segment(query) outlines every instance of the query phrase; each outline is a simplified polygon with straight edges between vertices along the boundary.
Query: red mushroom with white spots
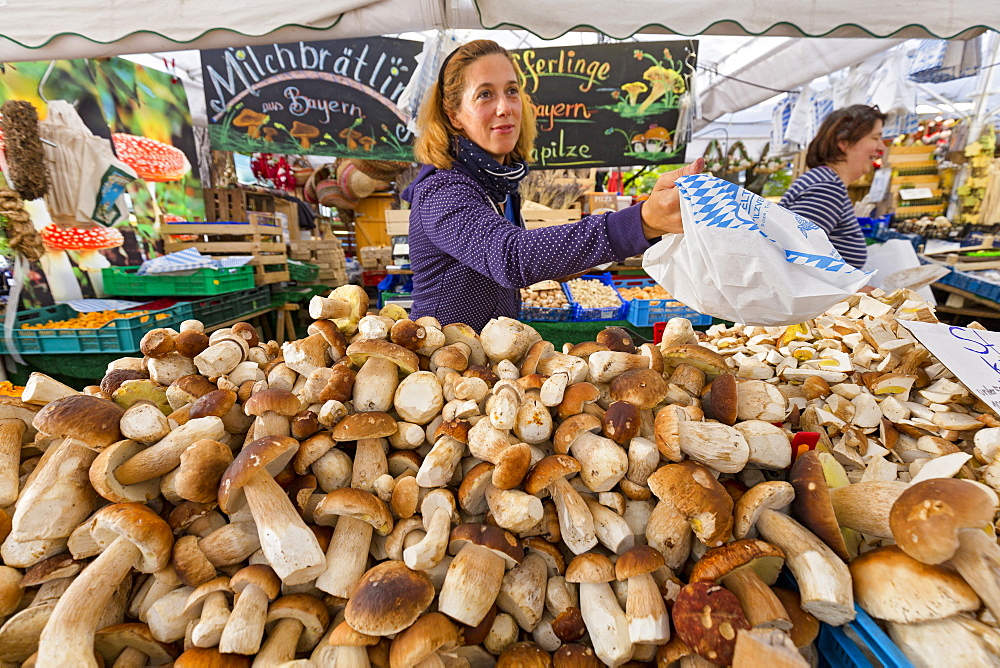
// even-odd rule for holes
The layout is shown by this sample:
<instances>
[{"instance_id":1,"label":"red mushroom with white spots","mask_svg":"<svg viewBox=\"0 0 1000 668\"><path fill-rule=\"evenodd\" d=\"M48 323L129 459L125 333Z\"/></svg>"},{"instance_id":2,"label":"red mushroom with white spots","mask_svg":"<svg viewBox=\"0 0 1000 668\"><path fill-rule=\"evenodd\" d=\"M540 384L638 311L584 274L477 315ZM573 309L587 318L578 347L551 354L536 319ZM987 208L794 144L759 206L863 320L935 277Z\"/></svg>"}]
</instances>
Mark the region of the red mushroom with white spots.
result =
<instances>
[{"instance_id":1,"label":"red mushroom with white spots","mask_svg":"<svg viewBox=\"0 0 1000 668\"><path fill-rule=\"evenodd\" d=\"M63 228L52 223L41 230L42 241L48 251L43 259L43 264L53 298L57 303L82 298L79 284L65 251L78 251L78 266L87 272L97 297L104 297L102 269L111 266L107 259L97 251L119 247L125 242L123 236L118 229L99 226L87 228Z\"/></svg>"},{"instance_id":2,"label":"red mushroom with white spots","mask_svg":"<svg viewBox=\"0 0 1000 668\"><path fill-rule=\"evenodd\" d=\"M168 144L145 137L121 133L113 133L112 138L118 157L136 171L137 175L145 181L150 194L154 213L154 219L158 224L162 219L162 213L156 200L155 183L178 181L192 168L182 150Z\"/></svg>"}]
</instances>

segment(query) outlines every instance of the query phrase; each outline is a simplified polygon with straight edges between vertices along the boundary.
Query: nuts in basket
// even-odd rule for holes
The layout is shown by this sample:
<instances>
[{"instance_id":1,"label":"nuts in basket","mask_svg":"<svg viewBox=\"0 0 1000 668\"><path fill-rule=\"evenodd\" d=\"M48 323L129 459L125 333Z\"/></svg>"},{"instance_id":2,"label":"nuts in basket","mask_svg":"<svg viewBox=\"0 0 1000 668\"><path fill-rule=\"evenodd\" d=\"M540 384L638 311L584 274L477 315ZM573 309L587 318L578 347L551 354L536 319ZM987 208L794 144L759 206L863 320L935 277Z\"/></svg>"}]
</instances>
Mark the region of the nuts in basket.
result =
<instances>
[{"instance_id":1,"label":"nuts in basket","mask_svg":"<svg viewBox=\"0 0 1000 668\"><path fill-rule=\"evenodd\" d=\"M616 291L613 287L594 279L573 279L567 282L573 299L583 308L596 308L617 307L622 306Z\"/></svg>"},{"instance_id":2,"label":"nuts in basket","mask_svg":"<svg viewBox=\"0 0 1000 668\"><path fill-rule=\"evenodd\" d=\"M527 288L520 288L520 295L522 304L527 307L558 308L568 308L569 304L559 282L552 280L546 280L532 285Z\"/></svg>"},{"instance_id":3,"label":"nuts in basket","mask_svg":"<svg viewBox=\"0 0 1000 668\"><path fill-rule=\"evenodd\" d=\"M663 287L657 284L648 286L636 287L627 287L619 288L619 292L623 300L628 301L636 299L644 300L661 299L673 299L672 295L666 291Z\"/></svg>"}]
</instances>

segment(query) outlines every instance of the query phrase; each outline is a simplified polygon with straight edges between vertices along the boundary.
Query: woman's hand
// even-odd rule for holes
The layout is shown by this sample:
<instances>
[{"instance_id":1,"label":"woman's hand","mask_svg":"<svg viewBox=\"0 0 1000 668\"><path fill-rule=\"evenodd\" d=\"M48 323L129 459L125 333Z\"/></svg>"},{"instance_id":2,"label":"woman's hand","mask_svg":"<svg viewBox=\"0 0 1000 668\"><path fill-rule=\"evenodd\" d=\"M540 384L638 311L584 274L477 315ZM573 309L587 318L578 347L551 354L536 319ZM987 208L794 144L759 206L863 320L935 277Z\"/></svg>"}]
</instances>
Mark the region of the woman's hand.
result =
<instances>
[{"instance_id":1,"label":"woman's hand","mask_svg":"<svg viewBox=\"0 0 1000 668\"><path fill-rule=\"evenodd\" d=\"M696 161L682 168L662 175L658 179L649 198L642 204L641 213L644 234L649 240L668 233L683 233L683 225L680 209L680 197L674 183L678 177L700 173L704 168L704 159L699 157Z\"/></svg>"}]
</instances>

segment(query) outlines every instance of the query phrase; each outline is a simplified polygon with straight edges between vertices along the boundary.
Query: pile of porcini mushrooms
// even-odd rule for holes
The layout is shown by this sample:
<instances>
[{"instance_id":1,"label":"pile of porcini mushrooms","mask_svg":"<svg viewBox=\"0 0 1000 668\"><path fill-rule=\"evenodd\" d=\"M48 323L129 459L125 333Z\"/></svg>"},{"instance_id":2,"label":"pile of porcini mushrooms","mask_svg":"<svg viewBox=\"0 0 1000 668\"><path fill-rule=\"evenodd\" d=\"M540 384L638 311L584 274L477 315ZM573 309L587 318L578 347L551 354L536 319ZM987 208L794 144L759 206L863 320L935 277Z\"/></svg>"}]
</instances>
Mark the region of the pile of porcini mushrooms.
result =
<instances>
[{"instance_id":1,"label":"pile of porcini mushrooms","mask_svg":"<svg viewBox=\"0 0 1000 668\"><path fill-rule=\"evenodd\" d=\"M933 311L911 291L853 296L812 321L794 327L713 327L700 335L683 318L670 321L661 346L635 344L624 329L608 328L594 341L555 349L526 324L500 317L479 332L387 307L375 316L361 287L346 286L313 300L308 337L278 347L245 322L207 335L197 321L147 333L139 356L112 362L100 384L78 391L39 373L32 376L20 401L0 397L0 665L83 666L409 666L810 665L820 622L842 626L855 618L855 601L880 621L916 665L994 665L1000 662L1000 553L993 530L1000 486L1000 421L919 344L898 320L934 321ZM783 588L773 587L783 570L791 572Z\"/></svg>"}]
</instances>

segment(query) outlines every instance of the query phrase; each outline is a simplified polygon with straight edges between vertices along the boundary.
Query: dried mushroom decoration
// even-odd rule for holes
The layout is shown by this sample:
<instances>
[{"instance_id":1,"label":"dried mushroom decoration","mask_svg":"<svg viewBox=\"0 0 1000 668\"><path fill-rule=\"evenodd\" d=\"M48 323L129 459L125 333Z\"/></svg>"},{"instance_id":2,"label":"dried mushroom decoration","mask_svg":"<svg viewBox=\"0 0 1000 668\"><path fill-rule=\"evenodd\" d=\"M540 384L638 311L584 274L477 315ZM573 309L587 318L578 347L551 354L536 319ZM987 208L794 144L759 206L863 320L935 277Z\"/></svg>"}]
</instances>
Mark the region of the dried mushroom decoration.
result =
<instances>
[{"instance_id":1,"label":"dried mushroom decoration","mask_svg":"<svg viewBox=\"0 0 1000 668\"><path fill-rule=\"evenodd\" d=\"M0 106L1 122L6 148L6 155L9 168L7 176L10 183L25 200L32 200L42 197L49 189L49 177L44 158L44 152L38 132L38 113L31 103L21 100L9 100Z\"/></svg>"},{"instance_id":2,"label":"dried mushroom decoration","mask_svg":"<svg viewBox=\"0 0 1000 668\"><path fill-rule=\"evenodd\" d=\"M8 189L0 189L0 231L6 239L8 247L29 261L33 262L39 260L45 251L42 242L42 238L34 227L27 212L23 206L23 201L16 191Z\"/></svg>"}]
</instances>

